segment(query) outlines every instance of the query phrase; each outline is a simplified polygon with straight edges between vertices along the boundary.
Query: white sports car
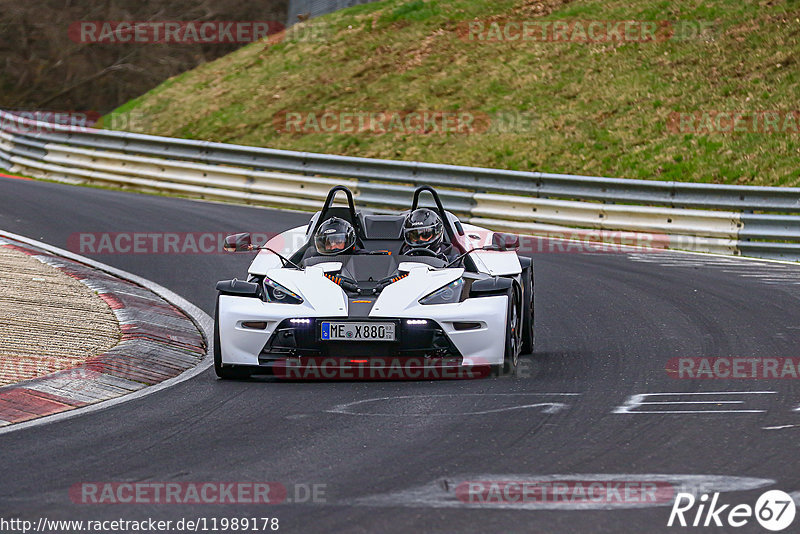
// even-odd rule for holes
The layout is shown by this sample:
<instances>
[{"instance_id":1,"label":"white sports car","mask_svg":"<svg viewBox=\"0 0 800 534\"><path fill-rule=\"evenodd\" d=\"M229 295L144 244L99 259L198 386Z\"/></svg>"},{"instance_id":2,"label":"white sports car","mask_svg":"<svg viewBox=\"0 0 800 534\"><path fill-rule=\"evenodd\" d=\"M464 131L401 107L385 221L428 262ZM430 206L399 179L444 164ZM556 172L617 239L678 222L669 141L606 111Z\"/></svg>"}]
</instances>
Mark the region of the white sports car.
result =
<instances>
[{"instance_id":1,"label":"white sports car","mask_svg":"<svg viewBox=\"0 0 800 534\"><path fill-rule=\"evenodd\" d=\"M226 237L225 250L239 252L259 249L245 280L219 281L215 323L214 364L219 378L241 378L256 374L272 374L300 378L423 378L463 376L458 372L477 368L490 370L495 375L515 370L520 353L533 352L533 266L530 258L517 256L517 238L460 222L452 213L444 210L435 189L424 185L415 191L411 210L417 209L422 191L432 194L436 212L444 223L443 243L451 249L447 260L424 248L404 252L403 227L408 211L398 214L369 214L355 209L352 193L342 185L332 188L322 209L313 216L308 224L279 234L260 247L252 246L249 233ZM349 222L356 232L356 246L342 255L315 255L314 235L318 227L333 216ZM348 206L332 205L338 191L346 194ZM437 374L434 370L449 370L451 375Z\"/></svg>"}]
</instances>

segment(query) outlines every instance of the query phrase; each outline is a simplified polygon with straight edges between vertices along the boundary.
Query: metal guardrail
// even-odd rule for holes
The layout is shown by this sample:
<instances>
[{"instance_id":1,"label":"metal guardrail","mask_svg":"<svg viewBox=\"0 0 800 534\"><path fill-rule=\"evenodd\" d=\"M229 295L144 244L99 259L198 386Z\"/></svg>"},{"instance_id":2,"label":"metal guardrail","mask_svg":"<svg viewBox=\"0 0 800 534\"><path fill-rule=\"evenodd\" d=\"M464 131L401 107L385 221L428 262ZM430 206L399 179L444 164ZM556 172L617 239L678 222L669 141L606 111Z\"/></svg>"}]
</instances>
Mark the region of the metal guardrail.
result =
<instances>
[{"instance_id":1,"label":"metal guardrail","mask_svg":"<svg viewBox=\"0 0 800 534\"><path fill-rule=\"evenodd\" d=\"M598 239L627 239L643 233L656 234L658 241L668 248L749 255L768 258L800 260L800 214L800 188L738 186L577 176L362 158L280 150L57 125L33 121L0 111L0 167L15 172L62 181L107 183L123 187L297 209L316 209L332 184L344 183L353 188L361 205L375 209L408 207L413 187L424 184L436 186L448 208L469 222L499 229L551 236L599 235Z\"/></svg>"}]
</instances>

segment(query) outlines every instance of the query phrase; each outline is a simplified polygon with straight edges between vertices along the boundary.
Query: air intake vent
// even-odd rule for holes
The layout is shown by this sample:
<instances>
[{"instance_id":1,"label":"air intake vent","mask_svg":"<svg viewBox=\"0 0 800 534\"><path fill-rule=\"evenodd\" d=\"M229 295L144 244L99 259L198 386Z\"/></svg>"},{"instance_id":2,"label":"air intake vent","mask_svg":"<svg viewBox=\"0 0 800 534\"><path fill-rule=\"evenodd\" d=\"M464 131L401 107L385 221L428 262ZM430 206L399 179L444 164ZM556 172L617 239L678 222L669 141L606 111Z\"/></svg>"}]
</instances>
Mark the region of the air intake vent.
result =
<instances>
[{"instance_id":1,"label":"air intake vent","mask_svg":"<svg viewBox=\"0 0 800 534\"><path fill-rule=\"evenodd\" d=\"M455 330L460 331L471 330L475 330L481 328L481 322L454 322L453 325Z\"/></svg>"}]
</instances>

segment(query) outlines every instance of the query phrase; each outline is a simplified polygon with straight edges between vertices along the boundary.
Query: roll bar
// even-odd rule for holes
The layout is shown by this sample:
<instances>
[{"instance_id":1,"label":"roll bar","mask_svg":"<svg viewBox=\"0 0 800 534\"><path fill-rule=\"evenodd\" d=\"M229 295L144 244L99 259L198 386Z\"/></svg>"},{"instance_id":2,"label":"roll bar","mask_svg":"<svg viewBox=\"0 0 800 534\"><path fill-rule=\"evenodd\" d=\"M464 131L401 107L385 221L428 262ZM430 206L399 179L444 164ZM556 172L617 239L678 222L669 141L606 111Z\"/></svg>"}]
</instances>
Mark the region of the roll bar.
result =
<instances>
[{"instance_id":1,"label":"roll bar","mask_svg":"<svg viewBox=\"0 0 800 534\"><path fill-rule=\"evenodd\" d=\"M415 190L411 209L412 211L418 208L420 194L426 191L430 193L433 198L440 217L447 232L450 242L457 246L457 240L453 232L451 224L444 209L438 194L432 186L424 185L419 187Z\"/></svg>"},{"instance_id":2,"label":"roll bar","mask_svg":"<svg viewBox=\"0 0 800 534\"><path fill-rule=\"evenodd\" d=\"M332 205L337 192L342 191L346 194L352 223L354 227L360 229L360 223L357 218L355 208L352 192L345 186L341 185L337 185L330 190L327 197L313 230L312 235L314 235L321 224L326 220L326 216Z\"/></svg>"}]
</instances>

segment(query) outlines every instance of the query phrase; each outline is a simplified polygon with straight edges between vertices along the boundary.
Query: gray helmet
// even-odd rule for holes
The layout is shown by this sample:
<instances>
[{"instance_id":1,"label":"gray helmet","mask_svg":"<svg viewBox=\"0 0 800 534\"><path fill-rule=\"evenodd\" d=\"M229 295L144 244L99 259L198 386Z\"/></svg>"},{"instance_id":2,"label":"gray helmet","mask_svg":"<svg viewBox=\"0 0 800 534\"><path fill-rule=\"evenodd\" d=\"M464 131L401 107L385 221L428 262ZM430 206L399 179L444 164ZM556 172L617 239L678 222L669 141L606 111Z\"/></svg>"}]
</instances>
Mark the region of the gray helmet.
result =
<instances>
[{"instance_id":1,"label":"gray helmet","mask_svg":"<svg viewBox=\"0 0 800 534\"><path fill-rule=\"evenodd\" d=\"M321 224L317 230L314 239L315 247L318 253L324 255L334 255L343 253L349 251L354 247L356 240L355 230L350 223L342 219L336 217L332 217Z\"/></svg>"}]
</instances>

